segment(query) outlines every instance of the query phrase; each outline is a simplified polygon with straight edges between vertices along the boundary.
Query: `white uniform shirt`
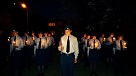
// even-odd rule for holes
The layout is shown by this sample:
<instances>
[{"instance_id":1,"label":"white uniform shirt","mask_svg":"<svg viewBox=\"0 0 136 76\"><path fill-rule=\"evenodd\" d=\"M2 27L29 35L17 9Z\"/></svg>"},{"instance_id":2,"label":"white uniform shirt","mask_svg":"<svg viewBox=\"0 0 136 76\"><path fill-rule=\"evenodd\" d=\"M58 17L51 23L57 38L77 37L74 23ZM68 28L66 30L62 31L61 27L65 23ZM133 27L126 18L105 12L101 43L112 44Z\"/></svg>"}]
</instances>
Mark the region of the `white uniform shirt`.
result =
<instances>
[{"instance_id":1,"label":"white uniform shirt","mask_svg":"<svg viewBox=\"0 0 136 76\"><path fill-rule=\"evenodd\" d=\"M13 45L16 45L18 47L14 49L17 50L15 51L20 50L23 48L23 41L21 37L17 35L16 38L15 42L14 40L15 36L13 37L11 37L11 41L10 50L10 54L13 50Z\"/></svg>"},{"instance_id":2,"label":"white uniform shirt","mask_svg":"<svg viewBox=\"0 0 136 76\"><path fill-rule=\"evenodd\" d=\"M113 48L113 49L117 50L121 50L120 40L117 40L116 39L115 44ZM126 42L123 40L121 40L122 44L122 48L126 48Z\"/></svg>"},{"instance_id":3,"label":"white uniform shirt","mask_svg":"<svg viewBox=\"0 0 136 76\"><path fill-rule=\"evenodd\" d=\"M26 40L26 36L24 36L22 37L23 41L23 45L26 46L25 43L28 45L32 45L33 43L33 41L31 37L29 36L27 36L27 43Z\"/></svg>"},{"instance_id":4,"label":"white uniform shirt","mask_svg":"<svg viewBox=\"0 0 136 76\"><path fill-rule=\"evenodd\" d=\"M41 39L41 49L45 49L47 48L47 43L45 39L45 38L42 37ZM36 45L34 47L34 54L36 54L36 49L39 49L39 46L40 38L37 38L35 41ZM43 45L45 47L43 48L42 47Z\"/></svg>"},{"instance_id":5,"label":"white uniform shirt","mask_svg":"<svg viewBox=\"0 0 136 76\"><path fill-rule=\"evenodd\" d=\"M110 45L114 43L112 42L114 41L116 41L116 38L114 36L113 39L114 40L112 41L112 37L108 36L110 37L106 38L106 45Z\"/></svg>"},{"instance_id":6,"label":"white uniform shirt","mask_svg":"<svg viewBox=\"0 0 136 76\"><path fill-rule=\"evenodd\" d=\"M90 49L95 49L93 48L99 49L97 50L101 49L101 45L99 40L97 39L95 39L95 48L94 46L94 39L91 39L89 43L90 43Z\"/></svg>"},{"instance_id":7,"label":"white uniform shirt","mask_svg":"<svg viewBox=\"0 0 136 76\"><path fill-rule=\"evenodd\" d=\"M66 52L67 42L68 36L65 35L61 37L61 43L62 44L57 47L59 48L57 49L62 52L67 54L74 53L76 59L78 57L79 51L78 42L76 37L72 35L69 36L70 44L70 52L68 53ZM61 50L61 45L63 46L65 47L63 48L65 49Z\"/></svg>"}]
</instances>

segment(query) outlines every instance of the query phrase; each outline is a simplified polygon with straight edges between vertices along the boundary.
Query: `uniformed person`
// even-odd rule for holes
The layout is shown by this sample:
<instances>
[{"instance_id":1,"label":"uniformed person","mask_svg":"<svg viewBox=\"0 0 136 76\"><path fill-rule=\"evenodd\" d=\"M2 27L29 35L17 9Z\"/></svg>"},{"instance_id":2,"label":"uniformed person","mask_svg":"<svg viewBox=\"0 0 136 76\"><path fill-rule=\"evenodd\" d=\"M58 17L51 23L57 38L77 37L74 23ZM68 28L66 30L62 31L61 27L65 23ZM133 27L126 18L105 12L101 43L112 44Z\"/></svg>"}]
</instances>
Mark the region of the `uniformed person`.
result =
<instances>
[{"instance_id":1,"label":"uniformed person","mask_svg":"<svg viewBox=\"0 0 136 76\"><path fill-rule=\"evenodd\" d=\"M47 54L45 49L47 48L47 43L45 39L44 37L43 39L43 35L42 32L39 32L38 35L39 36L35 41L36 45L35 46L34 54L36 61L36 63L38 67L38 76L44 76L44 71L43 73L44 69L44 65L46 64L47 58Z\"/></svg>"},{"instance_id":2,"label":"uniformed person","mask_svg":"<svg viewBox=\"0 0 136 76\"><path fill-rule=\"evenodd\" d=\"M124 70L123 67L124 69L124 58L125 50L127 50L126 41L123 40L123 35L119 35L118 38L118 40L116 40L113 48L113 51L115 55L115 67L114 68L116 76L120 75L118 74L123 74Z\"/></svg>"},{"instance_id":3,"label":"uniformed person","mask_svg":"<svg viewBox=\"0 0 136 76\"><path fill-rule=\"evenodd\" d=\"M102 33L100 38L99 39L99 40L101 44L101 45L100 58L103 59L105 58L105 52L106 48L105 50L106 46L105 47L106 40L105 35L106 34Z\"/></svg>"},{"instance_id":4,"label":"uniformed person","mask_svg":"<svg viewBox=\"0 0 136 76\"><path fill-rule=\"evenodd\" d=\"M74 67L74 63L77 63L77 58L79 53L78 42L76 37L72 35L71 34L72 31L70 26L65 26L64 31L65 29L65 33L64 36L61 37L60 43L58 47L58 49L61 53L60 61L61 63L61 76L73 76Z\"/></svg>"},{"instance_id":5,"label":"uniformed person","mask_svg":"<svg viewBox=\"0 0 136 76\"><path fill-rule=\"evenodd\" d=\"M23 38L22 36L23 42L23 47L24 45L23 50L23 54L24 66L28 68L29 69L31 69L32 59L32 52L31 47L33 43L32 39L28 34L30 33L27 31L25 31Z\"/></svg>"},{"instance_id":6,"label":"uniformed person","mask_svg":"<svg viewBox=\"0 0 136 76\"><path fill-rule=\"evenodd\" d=\"M83 47L83 51L85 51L85 41L87 37L87 34L83 34L85 35L81 38L81 40Z\"/></svg>"},{"instance_id":7,"label":"uniformed person","mask_svg":"<svg viewBox=\"0 0 136 76\"><path fill-rule=\"evenodd\" d=\"M85 41L87 36L86 32L81 39L81 45L80 49L81 47L81 52L79 53L81 56L81 57L83 60L84 62L84 58L85 46Z\"/></svg>"},{"instance_id":8,"label":"uniformed person","mask_svg":"<svg viewBox=\"0 0 136 76\"><path fill-rule=\"evenodd\" d=\"M36 36L34 31L32 31L31 34L32 43L31 47L32 55L32 62L34 62L34 46L36 45L35 41L37 38L37 36Z\"/></svg>"},{"instance_id":9,"label":"uniformed person","mask_svg":"<svg viewBox=\"0 0 136 76\"><path fill-rule=\"evenodd\" d=\"M43 39L44 37L47 43L47 48L45 49L47 53L47 61L45 65L45 69L47 69L49 65L50 58L51 56L50 55L52 54L49 54L53 52L49 52L52 50L50 49L51 47L50 48L52 41L51 43L51 39L50 41L51 37L49 37L47 32L44 32L44 34Z\"/></svg>"},{"instance_id":10,"label":"uniformed person","mask_svg":"<svg viewBox=\"0 0 136 76\"><path fill-rule=\"evenodd\" d=\"M11 76L15 76L15 73L18 72L18 76L22 76L22 54L23 42L22 38L18 35L18 31L14 30L13 31L13 35L14 35L11 39L10 53L11 57Z\"/></svg>"},{"instance_id":11,"label":"uniformed person","mask_svg":"<svg viewBox=\"0 0 136 76\"><path fill-rule=\"evenodd\" d=\"M49 62L52 62L53 50L54 47L53 47L55 44L54 37L50 34L52 33L48 33L49 40L48 44L49 43L48 49L49 51Z\"/></svg>"},{"instance_id":12,"label":"uniformed person","mask_svg":"<svg viewBox=\"0 0 136 76\"><path fill-rule=\"evenodd\" d=\"M113 60L113 55L114 57L113 52L113 47L114 43L116 40L115 36L114 38L114 33L110 33L110 36L106 38L106 55L107 63L111 63Z\"/></svg>"},{"instance_id":13,"label":"uniformed person","mask_svg":"<svg viewBox=\"0 0 136 76\"><path fill-rule=\"evenodd\" d=\"M85 49L83 53L84 53L84 63L85 67L88 67L89 65L88 57L89 55L90 44L89 43L91 39L91 36L89 35L88 34L85 40L84 39L85 46L84 44Z\"/></svg>"},{"instance_id":14,"label":"uniformed person","mask_svg":"<svg viewBox=\"0 0 136 76\"><path fill-rule=\"evenodd\" d=\"M89 42L90 46L89 49L90 47L89 54L89 59L91 71L90 75L94 74L97 75L96 70L96 66L99 60L99 50L101 49L101 45L99 40L97 38L96 34L94 34L93 33L92 38Z\"/></svg>"}]
</instances>

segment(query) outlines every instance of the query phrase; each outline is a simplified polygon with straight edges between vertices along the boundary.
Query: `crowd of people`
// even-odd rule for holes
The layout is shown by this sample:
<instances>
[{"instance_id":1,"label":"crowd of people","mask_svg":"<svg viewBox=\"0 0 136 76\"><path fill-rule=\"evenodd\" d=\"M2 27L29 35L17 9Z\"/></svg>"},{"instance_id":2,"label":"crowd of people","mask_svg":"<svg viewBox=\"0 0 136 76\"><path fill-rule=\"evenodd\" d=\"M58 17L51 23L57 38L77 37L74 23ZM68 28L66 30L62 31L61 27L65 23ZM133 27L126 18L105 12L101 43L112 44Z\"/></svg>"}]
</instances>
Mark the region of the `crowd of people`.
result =
<instances>
[{"instance_id":1,"label":"crowd of people","mask_svg":"<svg viewBox=\"0 0 136 76\"><path fill-rule=\"evenodd\" d=\"M111 32L107 38L103 32L99 38L96 33L88 34L84 33L83 37L79 38L73 35L72 36L72 31L71 26L66 26L64 29L64 34L60 37L60 41L58 41L58 46L57 44L58 49L57 49L60 53L61 76L73 76L74 68L74 63L76 63L80 60L84 60L83 61L85 68L88 67L90 67L90 76L95 75L97 76L98 75L96 69L97 65L101 59L106 59L108 65L112 64L114 65L115 75L118 76L121 72L123 75L124 59L124 54L127 49L127 43L124 39L123 41L123 35L121 34L115 37L114 32ZM53 49L56 41L55 41L53 36L49 32L45 32L39 31L36 37L35 32L32 31L30 34L28 31L25 31L23 36L22 37L19 35L17 30L13 30L11 33L11 37L8 37L8 40L1 35L0 36L1 39L6 39L3 41L1 40L1 43L6 43L4 41L8 41L9 46L3 46L0 44L1 47L0 50L4 51L6 49L1 49L5 47L6 48L10 47L8 50L11 66L11 76L15 76L15 73L18 72L18 76L23 76L23 71L22 73L23 68L31 69L33 62L36 63L38 71L38 76L44 76L44 69L47 69L49 65L52 60L53 55ZM2 52L1 55L1 59L2 61L3 56ZM1 65L3 65L2 62Z\"/></svg>"}]
</instances>

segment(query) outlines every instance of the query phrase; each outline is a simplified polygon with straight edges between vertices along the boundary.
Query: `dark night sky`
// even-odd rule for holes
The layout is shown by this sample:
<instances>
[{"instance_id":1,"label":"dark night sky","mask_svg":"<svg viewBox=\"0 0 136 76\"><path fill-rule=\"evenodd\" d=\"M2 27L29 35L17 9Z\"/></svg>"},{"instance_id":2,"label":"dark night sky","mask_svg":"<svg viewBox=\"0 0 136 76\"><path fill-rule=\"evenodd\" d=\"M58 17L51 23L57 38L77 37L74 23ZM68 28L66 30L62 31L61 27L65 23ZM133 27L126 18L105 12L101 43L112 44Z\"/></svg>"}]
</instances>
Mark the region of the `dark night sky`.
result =
<instances>
[{"instance_id":1,"label":"dark night sky","mask_svg":"<svg viewBox=\"0 0 136 76\"><path fill-rule=\"evenodd\" d=\"M69 12L71 12L71 10L67 11L65 11L65 7L67 9L66 5L67 6L65 3L67 2L63 2L68 0L29 0L30 9L34 11L36 13L43 16L52 18L57 17L62 17L62 12L64 17L68 17L69 16ZM74 13L75 12L71 13L74 14Z\"/></svg>"},{"instance_id":2,"label":"dark night sky","mask_svg":"<svg viewBox=\"0 0 136 76\"><path fill-rule=\"evenodd\" d=\"M98 23L104 20L104 19L101 18L107 14L105 14L106 12L104 11L110 7L114 11L109 12L109 16L107 16L107 21L106 19L107 25L110 25L108 22L112 24L111 21L112 21L114 25L114 23L118 24L123 23L128 23L130 25L134 25L133 22L135 22L136 18L135 20L136 12L135 3L129 0L84 0L86 1L80 0L16 0L10 1L12 0L4 0L5 2L6 3L1 2L0 3L0 8L7 7L10 9L10 7L7 3L8 2L13 5L13 1L17 2L23 1L27 3L29 8L29 21L33 21L28 23L30 23L37 24L36 27L38 24L38 23L43 24L46 20L43 19L46 18L57 18L61 19L62 18L63 20L70 17L76 19L70 20L73 21L77 21L77 25L79 25L83 27L86 26L90 25L94 25L94 23ZM91 6L86 5L90 2L91 2L95 5L94 6L93 10L92 8L88 8ZM24 16L24 21L26 21L26 15L21 14L21 15L17 13L18 15L23 16ZM106 1L112 2L108 4L110 5L109 6L105 5ZM94 11L94 9L95 7L96 9L96 11ZM23 11L25 14L25 12L23 9L21 12ZM20 9L21 9L21 7L17 8ZM116 20L120 20L120 22L118 21ZM35 23L36 21L38 22L36 23ZM123 25L125 24L120 24ZM12 3L10 3L11 1ZM17 5L16 7L18 7ZM34 20L32 19L36 19ZM12 12L12 9L11 10ZM39 23L38 21L39 20Z\"/></svg>"}]
</instances>

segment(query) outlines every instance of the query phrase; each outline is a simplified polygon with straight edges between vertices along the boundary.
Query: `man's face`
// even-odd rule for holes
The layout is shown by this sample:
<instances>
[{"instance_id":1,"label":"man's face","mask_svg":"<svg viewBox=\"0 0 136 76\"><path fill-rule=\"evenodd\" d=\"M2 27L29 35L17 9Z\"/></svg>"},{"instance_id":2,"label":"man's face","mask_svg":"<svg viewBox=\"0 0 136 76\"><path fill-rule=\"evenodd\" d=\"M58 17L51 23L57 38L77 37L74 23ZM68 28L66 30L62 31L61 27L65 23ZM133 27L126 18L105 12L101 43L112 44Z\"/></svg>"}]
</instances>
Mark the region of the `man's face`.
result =
<instances>
[{"instance_id":1,"label":"man's face","mask_svg":"<svg viewBox=\"0 0 136 76\"><path fill-rule=\"evenodd\" d=\"M121 36L120 35L119 40L123 40L123 37Z\"/></svg>"},{"instance_id":2,"label":"man's face","mask_svg":"<svg viewBox=\"0 0 136 76\"><path fill-rule=\"evenodd\" d=\"M96 36L93 36L93 39L96 39Z\"/></svg>"},{"instance_id":3,"label":"man's face","mask_svg":"<svg viewBox=\"0 0 136 76\"><path fill-rule=\"evenodd\" d=\"M48 34L48 36L51 36L51 34Z\"/></svg>"},{"instance_id":4,"label":"man's face","mask_svg":"<svg viewBox=\"0 0 136 76\"><path fill-rule=\"evenodd\" d=\"M87 39L90 39L90 35L89 36L88 34Z\"/></svg>"},{"instance_id":5,"label":"man's face","mask_svg":"<svg viewBox=\"0 0 136 76\"><path fill-rule=\"evenodd\" d=\"M34 36L34 34L36 33L32 32L32 36Z\"/></svg>"},{"instance_id":6,"label":"man's face","mask_svg":"<svg viewBox=\"0 0 136 76\"><path fill-rule=\"evenodd\" d=\"M114 33L111 33L110 36L113 37L114 35Z\"/></svg>"},{"instance_id":7,"label":"man's face","mask_svg":"<svg viewBox=\"0 0 136 76\"><path fill-rule=\"evenodd\" d=\"M23 34L26 36L28 36L28 33Z\"/></svg>"},{"instance_id":8,"label":"man's face","mask_svg":"<svg viewBox=\"0 0 136 76\"><path fill-rule=\"evenodd\" d=\"M13 32L13 36L16 36L17 34L17 32Z\"/></svg>"},{"instance_id":9,"label":"man's face","mask_svg":"<svg viewBox=\"0 0 136 76\"><path fill-rule=\"evenodd\" d=\"M71 30L65 30L65 35L70 35L71 34Z\"/></svg>"},{"instance_id":10,"label":"man's face","mask_svg":"<svg viewBox=\"0 0 136 76\"><path fill-rule=\"evenodd\" d=\"M48 34L49 33L44 33L44 36L47 36Z\"/></svg>"},{"instance_id":11,"label":"man's face","mask_svg":"<svg viewBox=\"0 0 136 76\"><path fill-rule=\"evenodd\" d=\"M41 38L42 37L42 33L40 33L37 35Z\"/></svg>"},{"instance_id":12,"label":"man's face","mask_svg":"<svg viewBox=\"0 0 136 76\"><path fill-rule=\"evenodd\" d=\"M87 37L86 33L85 35L84 33L84 37Z\"/></svg>"},{"instance_id":13,"label":"man's face","mask_svg":"<svg viewBox=\"0 0 136 76\"><path fill-rule=\"evenodd\" d=\"M106 36L104 35L106 34L102 34L102 37Z\"/></svg>"}]
</instances>

